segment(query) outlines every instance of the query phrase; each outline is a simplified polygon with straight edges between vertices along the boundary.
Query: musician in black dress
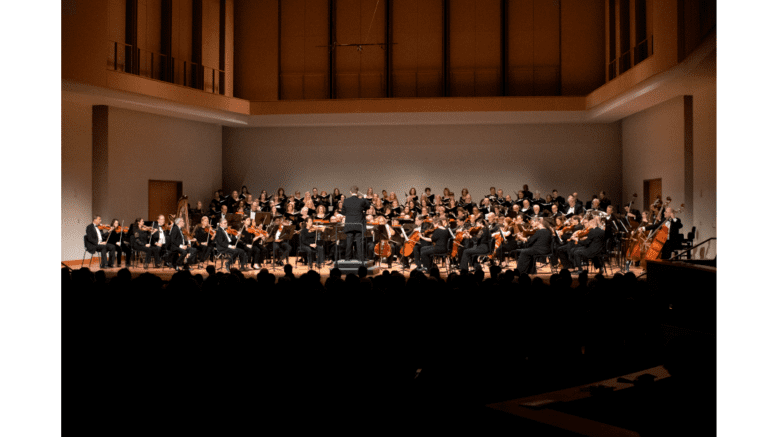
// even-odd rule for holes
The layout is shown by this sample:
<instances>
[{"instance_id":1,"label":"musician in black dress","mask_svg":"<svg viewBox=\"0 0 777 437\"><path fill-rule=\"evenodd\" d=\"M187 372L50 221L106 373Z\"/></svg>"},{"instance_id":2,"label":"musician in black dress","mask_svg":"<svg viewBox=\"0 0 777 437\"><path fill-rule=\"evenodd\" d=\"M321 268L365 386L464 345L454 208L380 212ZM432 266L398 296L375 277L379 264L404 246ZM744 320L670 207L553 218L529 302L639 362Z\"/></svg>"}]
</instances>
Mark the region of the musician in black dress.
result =
<instances>
[{"instance_id":1,"label":"musician in black dress","mask_svg":"<svg viewBox=\"0 0 777 437\"><path fill-rule=\"evenodd\" d=\"M150 235L151 229L144 226L144 222L142 218L137 218L133 229L132 248L137 252L145 252L144 263L144 268L147 269L150 259L153 256L155 262L154 267L161 267L160 247L155 245L150 244Z\"/></svg>"},{"instance_id":2,"label":"musician in black dress","mask_svg":"<svg viewBox=\"0 0 777 437\"><path fill-rule=\"evenodd\" d=\"M542 255L551 253L552 235L551 230L553 226L548 218L539 219L537 225L540 228L529 238L519 236L518 238L525 243L524 248L517 251L517 269L518 274L529 274L532 269L533 261L535 255Z\"/></svg>"},{"instance_id":3,"label":"musician in black dress","mask_svg":"<svg viewBox=\"0 0 777 437\"><path fill-rule=\"evenodd\" d=\"M233 239L227 232L227 219L221 219L219 223L219 227L216 232L215 242L215 246L220 252L225 254L228 258L226 262L226 268L229 270L234 262L235 257L237 256L239 260L241 270L246 270L246 254L244 250L236 247L237 239Z\"/></svg>"},{"instance_id":4,"label":"musician in black dress","mask_svg":"<svg viewBox=\"0 0 777 437\"><path fill-rule=\"evenodd\" d=\"M207 217L202 217L200 223L195 227L194 234L195 239L197 242L196 247L198 254L198 260L200 263L205 262L209 259L214 245L213 236L210 235L210 230L213 229L210 225Z\"/></svg>"},{"instance_id":5,"label":"musician in black dress","mask_svg":"<svg viewBox=\"0 0 777 437\"><path fill-rule=\"evenodd\" d=\"M366 226L365 216L365 212L370 206L370 201L357 197L358 190L358 186L351 186L351 196L344 200L341 213L345 216L345 225L343 230L346 234L346 249L345 260L352 259L352 250L354 241L357 246L358 261L364 262L363 232Z\"/></svg>"},{"instance_id":6,"label":"musician in black dress","mask_svg":"<svg viewBox=\"0 0 777 437\"><path fill-rule=\"evenodd\" d=\"M421 236L421 239L432 244L424 247L420 250L421 266L421 271L427 273L430 267L432 255L444 255L448 252L447 247L450 234L445 226L446 221L445 217L438 217L434 219L435 229L430 237Z\"/></svg>"},{"instance_id":7,"label":"musician in black dress","mask_svg":"<svg viewBox=\"0 0 777 437\"><path fill-rule=\"evenodd\" d=\"M280 239L284 227L281 217L276 217L272 225L270 225L267 231L269 235L268 240L272 242L272 252L275 259L275 263L280 266L283 266L283 260L287 260L292 248L288 242ZM292 226L290 222L287 226ZM278 254L280 251L280 257Z\"/></svg>"},{"instance_id":8,"label":"musician in black dress","mask_svg":"<svg viewBox=\"0 0 777 437\"><path fill-rule=\"evenodd\" d=\"M197 252L195 248L191 246L187 238L183 233L183 218L175 218L174 224L170 231L170 252L178 254L178 258L175 264L175 269L178 270L182 265L186 269L188 269L188 265L195 263Z\"/></svg>"},{"instance_id":9,"label":"musician in black dress","mask_svg":"<svg viewBox=\"0 0 777 437\"><path fill-rule=\"evenodd\" d=\"M488 228L482 220L477 220L475 226L482 227L479 234L471 236L474 244L472 248L464 250L462 253L459 269L461 271L468 270L471 263L474 264L474 260L480 255L488 255L490 252L491 234Z\"/></svg>"},{"instance_id":10,"label":"musician in black dress","mask_svg":"<svg viewBox=\"0 0 777 437\"><path fill-rule=\"evenodd\" d=\"M322 229L314 228L313 223L313 218L309 217L302 225L299 238L299 250L306 253L309 268L312 268L314 256L318 268L320 269L324 260L324 245L320 237Z\"/></svg>"},{"instance_id":11,"label":"musician in black dress","mask_svg":"<svg viewBox=\"0 0 777 437\"><path fill-rule=\"evenodd\" d=\"M117 261L116 268L121 267L122 261L122 253L125 253L125 259L124 266L128 268L130 253L131 255L131 247L129 239L129 232L125 233L119 231L120 224L118 219L113 219L111 223L111 229L107 237L107 244L111 244L116 247L117 255Z\"/></svg>"},{"instance_id":12,"label":"musician in black dress","mask_svg":"<svg viewBox=\"0 0 777 437\"><path fill-rule=\"evenodd\" d=\"M90 253L100 252L101 256L100 268L112 268L116 254L116 248L114 245L107 242L107 233L105 234L98 228L101 223L101 217L98 215L93 218L93 222L86 229L86 248Z\"/></svg>"},{"instance_id":13,"label":"musician in black dress","mask_svg":"<svg viewBox=\"0 0 777 437\"><path fill-rule=\"evenodd\" d=\"M249 230L261 229L261 225L252 228L253 220L247 216L242 219L243 225L238 239L237 247L245 251L248 258L248 264L252 266L252 268L257 269L264 259L266 254L266 250L262 243L262 237L252 232L249 232Z\"/></svg>"}]
</instances>

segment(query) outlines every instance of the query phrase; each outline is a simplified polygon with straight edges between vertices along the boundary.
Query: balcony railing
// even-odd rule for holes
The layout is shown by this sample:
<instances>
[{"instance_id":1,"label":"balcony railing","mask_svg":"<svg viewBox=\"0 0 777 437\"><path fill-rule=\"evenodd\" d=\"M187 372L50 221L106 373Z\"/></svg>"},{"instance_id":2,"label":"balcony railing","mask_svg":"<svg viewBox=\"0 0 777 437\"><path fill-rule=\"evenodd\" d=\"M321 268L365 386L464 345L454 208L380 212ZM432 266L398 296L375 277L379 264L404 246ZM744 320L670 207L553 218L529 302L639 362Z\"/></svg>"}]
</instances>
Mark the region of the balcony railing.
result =
<instances>
[{"instance_id":1,"label":"balcony railing","mask_svg":"<svg viewBox=\"0 0 777 437\"><path fill-rule=\"evenodd\" d=\"M183 61L170 56L135 47L131 45L114 41L109 41L109 48L107 68L111 70L124 72L193 88L216 94L224 94L225 71L188 61Z\"/></svg>"},{"instance_id":2,"label":"balcony railing","mask_svg":"<svg viewBox=\"0 0 777 437\"><path fill-rule=\"evenodd\" d=\"M653 39L652 35L647 38L628 50L621 54L616 60L612 61L607 64L607 81L611 80L648 58L650 56L654 54Z\"/></svg>"}]
</instances>

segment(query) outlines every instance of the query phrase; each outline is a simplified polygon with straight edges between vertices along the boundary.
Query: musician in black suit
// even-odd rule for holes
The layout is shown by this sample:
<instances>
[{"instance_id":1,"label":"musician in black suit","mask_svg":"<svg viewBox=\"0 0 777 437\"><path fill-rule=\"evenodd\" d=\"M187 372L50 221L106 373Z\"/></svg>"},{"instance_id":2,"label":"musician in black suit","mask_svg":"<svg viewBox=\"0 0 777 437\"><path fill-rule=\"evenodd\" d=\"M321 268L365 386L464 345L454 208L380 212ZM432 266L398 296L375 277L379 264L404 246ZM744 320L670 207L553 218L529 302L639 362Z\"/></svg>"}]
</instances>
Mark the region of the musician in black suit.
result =
<instances>
[{"instance_id":1,"label":"musician in black suit","mask_svg":"<svg viewBox=\"0 0 777 437\"><path fill-rule=\"evenodd\" d=\"M364 262L363 244L363 234L366 224L364 212L370 207L370 201L366 199L357 198L358 186L351 186L351 196L344 200L341 213L345 216L345 225L343 230L346 234L346 249L345 260L352 259L352 246L355 241L357 247L357 252L359 261Z\"/></svg>"},{"instance_id":2,"label":"musician in black suit","mask_svg":"<svg viewBox=\"0 0 777 437\"><path fill-rule=\"evenodd\" d=\"M101 217L99 215L94 216L92 224L86 227L86 247L88 251L94 253L99 251L101 255L101 259L100 268L112 268L116 257L116 246L107 242L107 234L105 234L98 228L101 223ZM106 256L108 253L109 257Z\"/></svg>"},{"instance_id":3,"label":"musician in black suit","mask_svg":"<svg viewBox=\"0 0 777 437\"><path fill-rule=\"evenodd\" d=\"M462 253L459 269L461 271L468 270L471 263L475 264L471 261L480 255L488 255L490 251L491 234L488 227L484 224L482 220L477 220L475 226L481 226L482 228L479 234L471 236L474 244L472 248L464 250Z\"/></svg>"},{"instance_id":4,"label":"musician in black suit","mask_svg":"<svg viewBox=\"0 0 777 437\"><path fill-rule=\"evenodd\" d=\"M571 273L578 274L582 272L582 264L589 259L594 259L594 267L601 268L601 266L597 266L598 262L597 256L605 250L605 232L601 227L601 221L599 217L595 217L587 222L587 226L590 230L586 237L582 239L578 239L578 237L571 237L578 243L577 248L573 248L569 252L574 261L574 266L577 269Z\"/></svg>"},{"instance_id":5,"label":"musician in black suit","mask_svg":"<svg viewBox=\"0 0 777 437\"><path fill-rule=\"evenodd\" d=\"M420 250L421 266L421 271L426 273L430 267L432 255L446 254L448 242L450 235L447 228L444 227L447 220L445 217L438 217L434 219L435 229L430 237L421 236L421 239L431 243L431 245L425 247Z\"/></svg>"},{"instance_id":6,"label":"musician in black suit","mask_svg":"<svg viewBox=\"0 0 777 437\"><path fill-rule=\"evenodd\" d=\"M170 232L170 252L178 254L178 258L175 264L175 269L177 270L184 265L184 269L188 269L188 265L195 263L197 260L197 250L191 246L183 231L184 219L179 217L175 219L174 224Z\"/></svg>"},{"instance_id":7,"label":"musician in black suit","mask_svg":"<svg viewBox=\"0 0 777 437\"><path fill-rule=\"evenodd\" d=\"M523 249L518 249L516 257L517 259L517 268L518 274L524 273L529 274L532 270L532 266L535 255L544 255L550 253L553 236L551 230L553 226L549 218L544 218L537 221L538 230L529 238L518 236L519 239L525 243Z\"/></svg>"},{"instance_id":8,"label":"musician in black suit","mask_svg":"<svg viewBox=\"0 0 777 437\"><path fill-rule=\"evenodd\" d=\"M226 264L227 269L229 270L234 262L235 256L237 256L239 260L241 270L246 270L246 255L245 251L236 247L237 239L233 239L227 232L227 219L221 219L219 223L219 227L216 232L215 243L215 247L222 253L226 254L228 257Z\"/></svg>"},{"instance_id":9,"label":"musician in black suit","mask_svg":"<svg viewBox=\"0 0 777 437\"><path fill-rule=\"evenodd\" d=\"M164 262L166 266L172 267L169 262L169 254L167 253L169 249L170 237L169 231L164 230L165 220L165 216L160 214L156 222L153 222L151 231L150 244L159 248L160 254L164 254ZM156 232L152 231L156 228Z\"/></svg>"},{"instance_id":10,"label":"musician in black suit","mask_svg":"<svg viewBox=\"0 0 777 437\"><path fill-rule=\"evenodd\" d=\"M132 241L132 248L137 252L145 252L144 263L144 268L147 269L152 255L155 261L154 267L161 267L160 247L150 243L149 229L144 226L144 222L142 218L138 218L135 222Z\"/></svg>"},{"instance_id":11,"label":"musician in black suit","mask_svg":"<svg viewBox=\"0 0 777 437\"><path fill-rule=\"evenodd\" d=\"M663 222L656 224L645 226L644 229L649 232L658 229L662 226L668 227L668 238L662 248L661 255L661 259L669 259L673 250L680 247L682 242L683 238L679 231L683 226L681 220L675 216L676 214L674 209L670 207L666 207L664 214L665 218Z\"/></svg>"}]
</instances>

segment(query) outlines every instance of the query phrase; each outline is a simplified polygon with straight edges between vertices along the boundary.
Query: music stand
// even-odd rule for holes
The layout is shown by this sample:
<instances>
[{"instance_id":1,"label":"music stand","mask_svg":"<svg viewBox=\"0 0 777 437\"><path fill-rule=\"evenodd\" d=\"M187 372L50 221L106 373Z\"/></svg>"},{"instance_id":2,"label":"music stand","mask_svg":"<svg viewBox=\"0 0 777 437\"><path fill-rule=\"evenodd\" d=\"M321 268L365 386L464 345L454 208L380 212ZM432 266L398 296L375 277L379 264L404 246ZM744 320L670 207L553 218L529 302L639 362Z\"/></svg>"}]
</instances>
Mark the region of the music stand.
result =
<instances>
[{"instance_id":1,"label":"music stand","mask_svg":"<svg viewBox=\"0 0 777 437\"><path fill-rule=\"evenodd\" d=\"M259 212L255 214L255 219L256 223L260 223L261 224L266 228L272 221L272 213L266 212Z\"/></svg>"}]
</instances>

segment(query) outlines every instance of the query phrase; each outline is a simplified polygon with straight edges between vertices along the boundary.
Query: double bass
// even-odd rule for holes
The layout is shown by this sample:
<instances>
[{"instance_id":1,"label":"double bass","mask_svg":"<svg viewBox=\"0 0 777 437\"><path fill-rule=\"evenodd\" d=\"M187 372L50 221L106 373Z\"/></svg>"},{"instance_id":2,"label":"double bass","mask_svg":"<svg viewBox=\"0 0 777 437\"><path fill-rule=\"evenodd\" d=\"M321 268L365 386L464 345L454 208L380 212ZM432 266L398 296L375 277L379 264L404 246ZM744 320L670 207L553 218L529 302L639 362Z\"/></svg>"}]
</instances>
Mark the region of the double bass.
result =
<instances>
[{"instance_id":1,"label":"double bass","mask_svg":"<svg viewBox=\"0 0 777 437\"><path fill-rule=\"evenodd\" d=\"M650 236L646 235L645 232L637 229L632 232L634 232L631 243L627 252L627 260L634 262L644 260L647 251L651 244L650 240ZM672 200L671 197L667 197L667 201L662 205L661 210L657 213L657 217L660 217L663 212L665 207L670 204Z\"/></svg>"},{"instance_id":2,"label":"double bass","mask_svg":"<svg viewBox=\"0 0 777 437\"><path fill-rule=\"evenodd\" d=\"M664 245L668 238L668 228L664 225L668 219L665 218L654 232L654 234L649 242L649 246L644 256L644 260L655 260L659 257ZM681 204L680 208L674 213L677 214L681 213L684 208L684 204Z\"/></svg>"}]
</instances>

